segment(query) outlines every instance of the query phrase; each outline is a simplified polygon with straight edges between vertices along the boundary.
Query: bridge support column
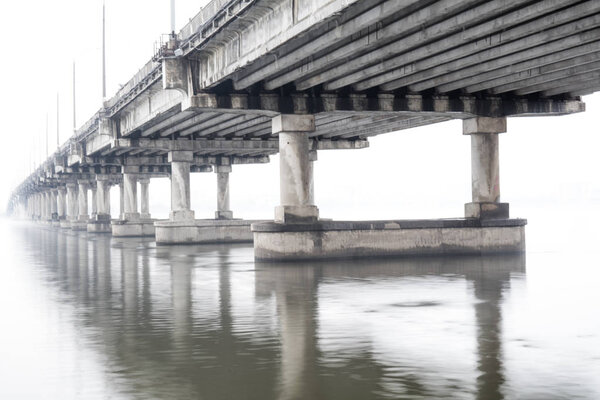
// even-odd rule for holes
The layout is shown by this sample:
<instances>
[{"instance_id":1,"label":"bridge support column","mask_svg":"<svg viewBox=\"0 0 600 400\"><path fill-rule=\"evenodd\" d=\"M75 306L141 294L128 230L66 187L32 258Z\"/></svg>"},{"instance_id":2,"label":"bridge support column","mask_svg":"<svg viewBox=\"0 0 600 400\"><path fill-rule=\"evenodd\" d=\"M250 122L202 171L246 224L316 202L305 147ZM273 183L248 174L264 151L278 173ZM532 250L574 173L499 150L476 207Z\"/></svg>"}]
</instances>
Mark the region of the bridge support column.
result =
<instances>
[{"instance_id":1,"label":"bridge support column","mask_svg":"<svg viewBox=\"0 0 600 400\"><path fill-rule=\"evenodd\" d=\"M233 214L230 208L229 181L229 175L232 169L232 166L216 166L215 171L217 175L217 210L215 213L215 218L225 220L233 219Z\"/></svg>"},{"instance_id":2,"label":"bridge support column","mask_svg":"<svg viewBox=\"0 0 600 400\"><path fill-rule=\"evenodd\" d=\"M301 116L290 117L290 122L300 121L296 127L292 122L286 130L286 118L273 120L274 133L279 133L281 167L281 204L276 211L275 221L253 224L255 258L259 260L286 260L428 255L481 254L513 252L525 251L525 230L526 220L508 218L508 204L500 203L498 148L498 133L506 131L506 120L502 118L476 118L464 121L464 133L472 136L472 176L473 202L465 206L466 218L422 220L354 221L334 221L318 219L318 212L314 204L313 190L311 185L312 175L308 146L304 141L309 125Z\"/></svg>"},{"instance_id":3,"label":"bridge support column","mask_svg":"<svg viewBox=\"0 0 600 400\"><path fill-rule=\"evenodd\" d=\"M66 184L67 196L67 219L70 224L74 223L77 219L78 209L78 200L77 185L74 181Z\"/></svg>"},{"instance_id":4,"label":"bridge support column","mask_svg":"<svg viewBox=\"0 0 600 400\"><path fill-rule=\"evenodd\" d=\"M150 219L151 217L149 210L149 188L150 178L143 178L139 179L140 187L141 207L141 211L140 218L145 219Z\"/></svg>"},{"instance_id":5,"label":"bridge support column","mask_svg":"<svg viewBox=\"0 0 600 400\"><path fill-rule=\"evenodd\" d=\"M228 165L214 167L217 174L217 210L215 214L215 219L204 219L198 220L194 219L194 212L190 206L190 169L194 154L190 151L172 151L168 154L171 165L171 212L169 221L159 221L155 222L157 244L223 243L242 242L251 242L253 237L250 229L251 221L232 218L232 213L229 209L229 174L232 168Z\"/></svg>"},{"instance_id":6,"label":"bridge support column","mask_svg":"<svg viewBox=\"0 0 600 400\"><path fill-rule=\"evenodd\" d=\"M137 175L130 173L124 173L123 176L124 198L124 211L122 219L127 220L139 220L140 217L137 206Z\"/></svg>"},{"instance_id":7,"label":"bridge support column","mask_svg":"<svg viewBox=\"0 0 600 400\"><path fill-rule=\"evenodd\" d=\"M273 118L272 127L273 134L279 134L280 174L280 204L275 211L275 221L283 223L312 222L318 220L318 208L314 205L313 184L313 170L309 155L309 138L308 133L315 130L314 115L280 115Z\"/></svg>"},{"instance_id":8,"label":"bridge support column","mask_svg":"<svg viewBox=\"0 0 600 400\"><path fill-rule=\"evenodd\" d=\"M193 152L189 151L171 151L168 155L168 160L171 164L171 207L170 220L175 221L190 220L194 220L195 214L191 207L190 182L190 167L193 160Z\"/></svg>"},{"instance_id":9,"label":"bridge support column","mask_svg":"<svg viewBox=\"0 0 600 400\"><path fill-rule=\"evenodd\" d=\"M118 220L112 222L112 234L116 237L130 237L153 236L155 233L153 221L149 220L142 220L138 211L137 194L138 170L130 171L125 167L123 174L123 189L121 193L123 193L123 210L122 217Z\"/></svg>"},{"instance_id":10,"label":"bridge support column","mask_svg":"<svg viewBox=\"0 0 600 400\"><path fill-rule=\"evenodd\" d=\"M44 223L48 223L51 219L51 213L50 194L50 190L48 189L42 193L42 200L43 204L42 215Z\"/></svg>"},{"instance_id":11,"label":"bridge support column","mask_svg":"<svg viewBox=\"0 0 600 400\"><path fill-rule=\"evenodd\" d=\"M58 218L61 227L66 227L67 221L66 217L67 213L67 188L61 185L58 189L57 210Z\"/></svg>"},{"instance_id":12,"label":"bridge support column","mask_svg":"<svg viewBox=\"0 0 600 400\"><path fill-rule=\"evenodd\" d=\"M95 182L91 182L90 184L91 196L91 218L94 219L97 214L98 211L97 206L97 187Z\"/></svg>"},{"instance_id":13,"label":"bridge support column","mask_svg":"<svg viewBox=\"0 0 600 400\"><path fill-rule=\"evenodd\" d=\"M509 219L509 203L500 203L499 160L499 134L506 132L506 118L477 117L463 121L463 135L471 135L471 164L472 186L472 202L465 204L465 214L467 218L490 219Z\"/></svg>"},{"instance_id":14,"label":"bridge support column","mask_svg":"<svg viewBox=\"0 0 600 400\"><path fill-rule=\"evenodd\" d=\"M77 220L71 224L71 229L79 231L82 230L84 231L87 230L87 224L89 220L88 207L88 195L89 181L85 180L79 180L78 183L77 208Z\"/></svg>"},{"instance_id":15,"label":"bridge support column","mask_svg":"<svg viewBox=\"0 0 600 400\"><path fill-rule=\"evenodd\" d=\"M102 233L111 232L110 198L110 186L109 177L105 175L96 175L96 187L95 194L97 209L97 211L88 224L87 227L88 232Z\"/></svg>"},{"instance_id":16,"label":"bridge support column","mask_svg":"<svg viewBox=\"0 0 600 400\"><path fill-rule=\"evenodd\" d=\"M53 222L58 221L57 199L58 195L58 189L55 188L50 191L50 204L51 218Z\"/></svg>"}]
</instances>

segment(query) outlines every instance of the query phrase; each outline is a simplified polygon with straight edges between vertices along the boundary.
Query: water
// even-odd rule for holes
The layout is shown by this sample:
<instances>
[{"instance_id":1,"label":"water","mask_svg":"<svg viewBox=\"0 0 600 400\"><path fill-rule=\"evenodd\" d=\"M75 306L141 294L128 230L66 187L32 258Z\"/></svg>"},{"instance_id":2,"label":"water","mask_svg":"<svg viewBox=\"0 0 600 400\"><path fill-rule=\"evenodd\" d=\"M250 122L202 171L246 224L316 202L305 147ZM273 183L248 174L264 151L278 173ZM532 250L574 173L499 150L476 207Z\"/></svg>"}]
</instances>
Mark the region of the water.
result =
<instances>
[{"instance_id":1,"label":"water","mask_svg":"<svg viewBox=\"0 0 600 400\"><path fill-rule=\"evenodd\" d=\"M156 246L153 241L112 239L108 236L63 232L22 223L1 222L2 256L0 274L0 399L495 399L600 399L600 280L597 252L531 251L525 256L434 258L300 264L254 264L251 246Z\"/></svg>"}]
</instances>

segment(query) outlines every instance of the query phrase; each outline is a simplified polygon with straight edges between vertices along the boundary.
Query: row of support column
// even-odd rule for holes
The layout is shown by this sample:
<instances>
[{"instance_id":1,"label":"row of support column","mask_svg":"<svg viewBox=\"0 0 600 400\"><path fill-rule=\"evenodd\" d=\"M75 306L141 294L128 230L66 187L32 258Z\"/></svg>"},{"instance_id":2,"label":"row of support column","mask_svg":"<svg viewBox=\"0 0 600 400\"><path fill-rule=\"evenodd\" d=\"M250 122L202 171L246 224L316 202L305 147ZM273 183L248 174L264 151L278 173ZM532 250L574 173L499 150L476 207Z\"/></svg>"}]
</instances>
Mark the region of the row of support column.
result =
<instances>
[{"instance_id":1,"label":"row of support column","mask_svg":"<svg viewBox=\"0 0 600 400\"><path fill-rule=\"evenodd\" d=\"M230 207L229 183L230 165L215 165L217 177L217 209L214 220L195 220L195 213L191 209L190 176L194 155L192 150L169 151L168 158L171 168L171 210L168 221L151 221L149 210L149 180L138 172L137 167L131 170L125 167L122 174L120 220L112 222L112 233L116 236L141 236L156 232L157 243L186 243L216 241L255 240L255 256L260 259L285 259L396 255L434 254L508 251L524 249L524 220L509 220L509 205L500 201L498 135L506 131L506 118L479 117L465 120L462 133L471 137L472 202L465 204L465 218L438 220L361 222L321 220L314 199L314 162L318 156L310 146L310 134L316 130L315 119L313 115L280 115L272 119L272 133L279 137L280 173L280 203L275 208L274 221L254 223L251 234L249 221L234 220ZM108 180L99 175L92 188L90 181L84 180L67 184L68 219L74 223L82 223L90 219L87 213L87 190L93 189L92 220L103 221L110 219ZM38 209L42 218L55 214L56 197L48 193L34 198L32 207L34 214ZM137 208L138 180L140 184L141 208Z\"/></svg>"},{"instance_id":2,"label":"row of support column","mask_svg":"<svg viewBox=\"0 0 600 400\"><path fill-rule=\"evenodd\" d=\"M463 134L471 136L472 202L465 204L465 218L404 221L399 220L370 222L358 221L335 221L319 219L319 210L314 203L313 168L309 139L310 133L315 131L315 120L313 115L279 115L272 120L272 133L279 136L280 174L280 203L275 209L274 222L253 224L255 257L260 260L287 260L410 255L453 254L478 254L502 252L525 251L524 227L527 220L509 219L509 204L500 202L498 135L506 131L506 118L480 117L464 120Z\"/></svg>"}]
</instances>

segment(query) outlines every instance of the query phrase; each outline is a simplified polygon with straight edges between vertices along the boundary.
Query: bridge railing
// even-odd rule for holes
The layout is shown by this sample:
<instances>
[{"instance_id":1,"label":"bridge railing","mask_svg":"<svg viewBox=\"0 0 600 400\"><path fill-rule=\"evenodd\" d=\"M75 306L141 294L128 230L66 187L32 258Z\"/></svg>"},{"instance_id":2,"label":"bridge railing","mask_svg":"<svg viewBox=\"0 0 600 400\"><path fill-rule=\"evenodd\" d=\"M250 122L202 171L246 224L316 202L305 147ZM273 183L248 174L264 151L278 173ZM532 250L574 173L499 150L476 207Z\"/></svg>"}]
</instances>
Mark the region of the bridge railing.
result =
<instances>
[{"instance_id":1,"label":"bridge railing","mask_svg":"<svg viewBox=\"0 0 600 400\"><path fill-rule=\"evenodd\" d=\"M231 0L213 0L202 8L199 13L186 24L177 35L178 41L184 41L188 39L199 31L202 26L216 16L221 9L231 2Z\"/></svg>"}]
</instances>

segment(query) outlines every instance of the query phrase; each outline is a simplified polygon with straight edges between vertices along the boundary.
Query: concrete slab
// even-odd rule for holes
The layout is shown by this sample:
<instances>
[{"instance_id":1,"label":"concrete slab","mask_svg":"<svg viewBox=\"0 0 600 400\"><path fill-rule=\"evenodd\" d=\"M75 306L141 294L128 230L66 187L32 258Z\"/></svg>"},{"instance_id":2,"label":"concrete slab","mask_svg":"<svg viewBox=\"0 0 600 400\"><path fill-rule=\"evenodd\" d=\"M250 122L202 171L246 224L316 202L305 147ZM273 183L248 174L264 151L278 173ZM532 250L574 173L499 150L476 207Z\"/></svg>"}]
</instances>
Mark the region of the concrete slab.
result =
<instances>
[{"instance_id":1,"label":"concrete slab","mask_svg":"<svg viewBox=\"0 0 600 400\"><path fill-rule=\"evenodd\" d=\"M500 253L525 252L525 226L528 222L523 219L511 219L483 220L467 218L455 219L370 221L320 221L309 224L285 224L270 222L253 224L255 259L265 261L272 261L402 256L460 255L476 255Z\"/></svg>"},{"instance_id":2,"label":"concrete slab","mask_svg":"<svg viewBox=\"0 0 600 400\"><path fill-rule=\"evenodd\" d=\"M219 243L232 243L253 242L253 236L250 228L253 223L262 223L267 221L245 220L240 219L224 220L202 219L204 220L174 221L161 221L155 223L157 244L178 244Z\"/></svg>"},{"instance_id":3,"label":"concrete slab","mask_svg":"<svg viewBox=\"0 0 600 400\"><path fill-rule=\"evenodd\" d=\"M111 229L113 237L136 237L155 236L155 230L154 226L155 220L144 220L130 221L116 220L111 222Z\"/></svg>"}]
</instances>

